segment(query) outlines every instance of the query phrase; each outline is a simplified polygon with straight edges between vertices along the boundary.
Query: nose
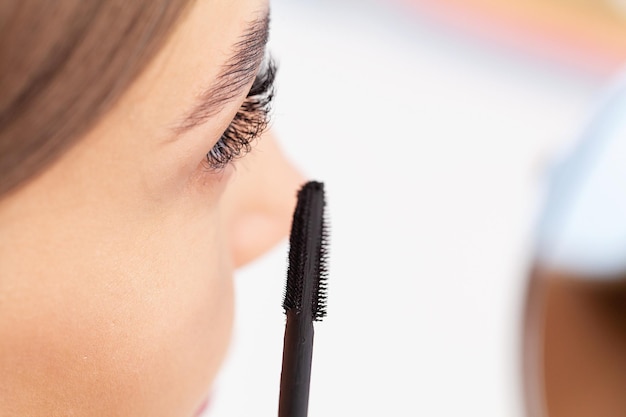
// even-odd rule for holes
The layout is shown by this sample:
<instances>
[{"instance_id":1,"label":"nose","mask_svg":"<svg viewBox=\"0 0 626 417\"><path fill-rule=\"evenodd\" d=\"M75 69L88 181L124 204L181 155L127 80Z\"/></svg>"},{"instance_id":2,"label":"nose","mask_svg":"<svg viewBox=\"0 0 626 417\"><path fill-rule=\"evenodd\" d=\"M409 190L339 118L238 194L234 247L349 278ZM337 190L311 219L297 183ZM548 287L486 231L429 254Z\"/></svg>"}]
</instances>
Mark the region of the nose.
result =
<instances>
[{"instance_id":1,"label":"nose","mask_svg":"<svg viewBox=\"0 0 626 417\"><path fill-rule=\"evenodd\" d=\"M305 181L303 176L285 156L272 133L267 131L258 142L252 152L237 163L236 170L223 197L223 204L230 234L230 244L234 266L239 267L253 260L264 253L288 235L298 190Z\"/></svg>"}]
</instances>

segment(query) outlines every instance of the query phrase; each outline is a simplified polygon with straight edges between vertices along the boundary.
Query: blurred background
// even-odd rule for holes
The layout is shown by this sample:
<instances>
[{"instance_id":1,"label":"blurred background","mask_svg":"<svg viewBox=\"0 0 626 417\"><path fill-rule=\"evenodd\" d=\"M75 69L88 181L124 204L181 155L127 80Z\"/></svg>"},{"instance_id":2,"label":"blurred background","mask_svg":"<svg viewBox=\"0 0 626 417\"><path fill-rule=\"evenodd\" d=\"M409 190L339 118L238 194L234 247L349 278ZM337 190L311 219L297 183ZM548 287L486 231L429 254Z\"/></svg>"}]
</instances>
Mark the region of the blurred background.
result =
<instances>
[{"instance_id":1,"label":"blurred background","mask_svg":"<svg viewBox=\"0 0 626 417\"><path fill-rule=\"evenodd\" d=\"M626 1L615 0L273 0L271 50L281 66L273 125L285 150L309 177L326 183L331 230L328 317L316 326L309 416L413 416L523 416L523 406L520 374L521 320L526 282L533 255L533 226L551 163L576 137L608 83L618 74L626 57ZM206 416L276 416L285 318L281 306L286 271L287 241L266 256L237 273L238 296L235 332L229 358L216 384L212 404Z\"/></svg>"}]
</instances>

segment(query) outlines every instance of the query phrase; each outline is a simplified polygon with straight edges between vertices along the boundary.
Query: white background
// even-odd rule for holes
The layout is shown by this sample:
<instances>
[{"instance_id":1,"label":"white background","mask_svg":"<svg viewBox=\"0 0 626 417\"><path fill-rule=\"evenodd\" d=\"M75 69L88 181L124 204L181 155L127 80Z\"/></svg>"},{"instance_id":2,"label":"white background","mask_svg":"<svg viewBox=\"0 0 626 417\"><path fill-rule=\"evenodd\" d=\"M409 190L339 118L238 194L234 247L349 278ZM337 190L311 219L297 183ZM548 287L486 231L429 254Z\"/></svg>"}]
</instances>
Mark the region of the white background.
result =
<instances>
[{"instance_id":1,"label":"white background","mask_svg":"<svg viewBox=\"0 0 626 417\"><path fill-rule=\"evenodd\" d=\"M331 227L328 317L316 326L309 416L522 416L519 368L519 332L525 280L532 255L532 224L546 168L559 146L575 137L604 81L460 36L401 8L373 0L274 0L271 48L280 65L274 126L286 151L310 178L325 182ZM238 294L236 328L230 355L216 384L212 405L206 416L276 416L285 317L281 308L288 247L286 241L272 252L238 273L236 280Z\"/></svg>"}]
</instances>

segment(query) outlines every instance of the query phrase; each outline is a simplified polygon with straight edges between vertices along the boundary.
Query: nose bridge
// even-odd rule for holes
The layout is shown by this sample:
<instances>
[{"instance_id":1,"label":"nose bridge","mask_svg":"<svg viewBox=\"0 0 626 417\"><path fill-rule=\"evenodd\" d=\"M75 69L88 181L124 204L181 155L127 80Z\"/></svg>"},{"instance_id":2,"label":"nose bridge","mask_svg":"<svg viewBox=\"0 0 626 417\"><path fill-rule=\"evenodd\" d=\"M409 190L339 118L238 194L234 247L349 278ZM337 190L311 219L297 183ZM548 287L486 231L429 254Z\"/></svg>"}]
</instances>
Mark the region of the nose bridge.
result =
<instances>
[{"instance_id":1,"label":"nose bridge","mask_svg":"<svg viewBox=\"0 0 626 417\"><path fill-rule=\"evenodd\" d=\"M287 236L290 226L292 213L296 203L296 192L305 181L302 175L281 151L276 140L271 133L266 133L251 153L238 163L236 171L225 195L226 218L229 223L231 252L235 266L241 266L253 260L264 253Z\"/></svg>"}]
</instances>

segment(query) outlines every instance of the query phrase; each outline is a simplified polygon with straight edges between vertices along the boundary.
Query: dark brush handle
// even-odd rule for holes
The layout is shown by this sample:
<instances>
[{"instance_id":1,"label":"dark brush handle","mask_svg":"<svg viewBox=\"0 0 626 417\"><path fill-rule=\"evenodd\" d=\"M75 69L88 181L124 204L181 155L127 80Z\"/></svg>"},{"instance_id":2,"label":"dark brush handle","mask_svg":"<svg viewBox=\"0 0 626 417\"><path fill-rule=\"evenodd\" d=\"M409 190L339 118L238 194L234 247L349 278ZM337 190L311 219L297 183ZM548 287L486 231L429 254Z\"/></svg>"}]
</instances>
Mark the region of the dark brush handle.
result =
<instances>
[{"instance_id":1,"label":"dark brush handle","mask_svg":"<svg viewBox=\"0 0 626 417\"><path fill-rule=\"evenodd\" d=\"M278 417L306 417L308 412L308 406L314 332L311 314L298 313L293 309L286 312L287 319L285 331L280 389L279 408Z\"/></svg>"}]
</instances>

